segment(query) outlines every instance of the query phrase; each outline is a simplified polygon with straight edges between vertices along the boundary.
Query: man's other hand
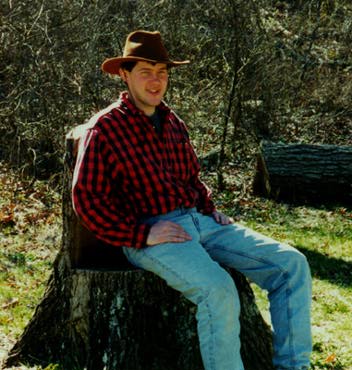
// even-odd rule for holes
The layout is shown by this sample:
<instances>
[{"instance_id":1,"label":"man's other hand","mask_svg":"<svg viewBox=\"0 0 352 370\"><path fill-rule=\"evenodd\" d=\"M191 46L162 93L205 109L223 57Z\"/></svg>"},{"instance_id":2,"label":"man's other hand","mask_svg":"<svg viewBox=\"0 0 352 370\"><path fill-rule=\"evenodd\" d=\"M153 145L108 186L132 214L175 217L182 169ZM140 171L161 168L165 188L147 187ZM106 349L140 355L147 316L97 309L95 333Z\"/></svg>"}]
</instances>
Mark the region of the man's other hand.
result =
<instances>
[{"instance_id":1,"label":"man's other hand","mask_svg":"<svg viewBox=\"0 0 352 370\"><path fill-rule=\"evenodd\" d=\"M234 220L226 215L218 211L214 211L212 214L212 216L215 220L218 223L222 225L226 225L233 224L234 222Z\"/></svg>"}]
</instances>

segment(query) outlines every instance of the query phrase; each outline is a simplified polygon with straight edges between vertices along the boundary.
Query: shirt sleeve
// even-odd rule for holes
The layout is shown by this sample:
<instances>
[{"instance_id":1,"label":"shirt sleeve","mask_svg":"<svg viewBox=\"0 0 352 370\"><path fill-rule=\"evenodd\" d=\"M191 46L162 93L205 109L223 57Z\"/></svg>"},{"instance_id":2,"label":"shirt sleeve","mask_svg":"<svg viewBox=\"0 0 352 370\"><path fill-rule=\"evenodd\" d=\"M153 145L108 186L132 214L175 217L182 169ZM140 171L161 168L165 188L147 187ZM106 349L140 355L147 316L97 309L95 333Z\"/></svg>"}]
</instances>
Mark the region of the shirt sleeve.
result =
<instances>
[{"instance_id":1,"label":"shirt sleeve","mask_svg":"<svg viewBox=\"0 0 352 370\"><path fill-rule=\"evenodd\" d=\"M112 186L111 167L112 155L108 145L104 138L96 129L89 129L86 133L80 140L76 164L73 177L72 195L73 205L75 212L84 225L100 239L112 245L139 248L145 247L147 238L150 230L150 226L143 224L139 224L135 217L127 212L123 205L119 204L119 200L112 196Z\"/></svg>"}]
</instances>

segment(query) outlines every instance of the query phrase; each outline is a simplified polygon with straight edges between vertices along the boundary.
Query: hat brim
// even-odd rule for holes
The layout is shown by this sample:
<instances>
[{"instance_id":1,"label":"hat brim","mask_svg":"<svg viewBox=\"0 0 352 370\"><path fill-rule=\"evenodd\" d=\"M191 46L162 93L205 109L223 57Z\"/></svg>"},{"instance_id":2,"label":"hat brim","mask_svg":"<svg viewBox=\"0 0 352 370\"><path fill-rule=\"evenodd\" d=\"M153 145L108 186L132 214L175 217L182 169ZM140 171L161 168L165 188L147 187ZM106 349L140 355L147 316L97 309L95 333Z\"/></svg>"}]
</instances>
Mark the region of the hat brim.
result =
<instances>
[{"instance_id":1,"label":"hat brim","mask_svg":"<svg viewBox=\"0 0 352 370\"><path fill-rule=\"evenodd\" d=\"M153 63L164 63L168 65L170 67L175 67L187 64L191 63L190 62L189 60L183 61L174 61L168 60L164 61L160 60L155 60L138 57L134 57L132 56L130 57L119 57L109 58L104 61L101 67L104 72L111 74L118 75L122 63L127 62L132 62L143 61Z\"/></svg>"}]
</instances>

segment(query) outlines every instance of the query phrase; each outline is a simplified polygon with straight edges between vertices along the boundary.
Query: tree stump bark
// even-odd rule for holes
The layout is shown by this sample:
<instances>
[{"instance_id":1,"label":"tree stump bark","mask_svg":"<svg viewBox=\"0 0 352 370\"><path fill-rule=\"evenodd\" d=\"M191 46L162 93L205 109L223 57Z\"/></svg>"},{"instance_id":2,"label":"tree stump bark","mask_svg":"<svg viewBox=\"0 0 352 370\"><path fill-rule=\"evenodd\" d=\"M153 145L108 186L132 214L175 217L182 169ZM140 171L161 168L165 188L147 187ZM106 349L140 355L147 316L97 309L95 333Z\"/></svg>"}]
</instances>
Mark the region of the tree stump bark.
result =
<instances>
[{"instance_id":1,"label":"tree stump bark","mask_svg":"<svg viewBox=\"0 0 352 370\"><path fill-rule=\"evenodd\" d=\"M50 363L58 363L66 370L86 369L91 370L203 370L196 331L195 306L184 298L154 274L136 269L129 265L120 250L100 242L80 225L73 212L70 194L74 156L75 136L70 135L67 140L67 150L65 164L63 194L63 240L61 249L55 261L52 274L45 294L34 315L22 335L9 353L5 366L12 366L19 363L40 364L45 366ZM230 271L239 290L242 306L241 319L242 354L246 370L272 370L271 341L271 333L269 327L263 320L257 308L252 290L246 279L236 271Z\"/></svg>"},{"instance_id":2,"label":"tree stump bark","mask_svg":"<svg viewBox=\"0 0 352 370\"><path fill-rule=\"evenodd\" d=\"M352 204L352 147L348 146L298 144L286 144L263 141L261 144L257 162L257 168L253 188L255 194L275 199L298 203L326 204L335 203Z\"/></svg>"}]
</instances>

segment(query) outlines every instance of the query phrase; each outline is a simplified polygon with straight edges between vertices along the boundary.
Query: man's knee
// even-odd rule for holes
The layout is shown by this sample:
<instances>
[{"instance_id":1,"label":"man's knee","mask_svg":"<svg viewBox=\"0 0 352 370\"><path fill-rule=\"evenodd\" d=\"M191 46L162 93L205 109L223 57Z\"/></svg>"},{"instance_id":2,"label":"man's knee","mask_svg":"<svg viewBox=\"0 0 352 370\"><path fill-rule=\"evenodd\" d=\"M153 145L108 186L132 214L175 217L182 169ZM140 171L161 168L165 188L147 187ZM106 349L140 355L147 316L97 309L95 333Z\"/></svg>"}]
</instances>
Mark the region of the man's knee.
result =
<instances>
[{"instance_id":1,"label":"man's knee","mask_svg":"<svg viewBox=\"0 0 352 370\"><path fill-rule=\"evenodd\" d=\"M225 272L227 271L222 269L215 274L210 274L207 286L205 287L207 296L213 300L219 303L223 302L225 304L228 300L233 301L239 306L239 301L237 289L233 280L229 273Z\"/></svg>"},{"instance_id":2,"label":"man's knee","mask_svg":"<svg viewBox=\"0 0 352 370\"><path fill-rule=\"evenodd\" d=\"M297 276L299 276L307 281L311 281L311 276L310 269L308 261L306 257L303 253L296 249L292 247L289 247L287 259L290 272L290 275Z\"/></svg>"}]
</instances>

